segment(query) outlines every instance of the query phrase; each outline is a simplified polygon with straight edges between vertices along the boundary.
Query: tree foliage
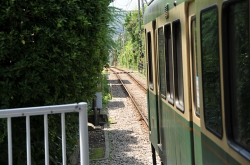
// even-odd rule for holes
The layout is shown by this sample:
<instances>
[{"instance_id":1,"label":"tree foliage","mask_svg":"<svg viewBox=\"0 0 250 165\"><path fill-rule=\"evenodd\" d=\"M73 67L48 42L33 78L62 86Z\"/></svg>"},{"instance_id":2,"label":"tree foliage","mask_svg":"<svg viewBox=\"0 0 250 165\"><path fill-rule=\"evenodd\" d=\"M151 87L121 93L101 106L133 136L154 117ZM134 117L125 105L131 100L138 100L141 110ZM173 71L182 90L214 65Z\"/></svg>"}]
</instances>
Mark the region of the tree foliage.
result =
<instances>
[{"instance_id":1,"label":"tree foliage","mask_svg":"<svg viewBox=\"0 0 250 165\"><path fill-rule=\"evenodd\" d=\"M140 43L142 44L141 51L142 49L142 53L144 53L144 37L142 32L141 34L141 29L143 29L142 25L140 30L138 19L138 12L134 11L136 12L130 12L126 15L124 24L123 24L126 30L125 34L121 35L118 39L117 42L120 47L118 47L118 49L120 53L118 58L119 60L120 65L127 66L125 67L136 69L138 68L138 62L141 60L140 55ZM143 25L142 19L139 19L141 20L140 24ZM142 14L140 11L140 17L142 18Z\"/></svg>"},{"instance_id":2,"label":"tree foliage","mask_svg":"<svg viewBox=\"0 0 250 165\"><path fill-rule=\"evenodd\" d=\"M109 5L111 0L94 1L90 0L46 0L42 1L36 0L2 0L0 3L0 67L0 108L0 109L63 104L86 101L94 97L99 81L98 77L108 60L108 53L112 46L112 29L108 27L109 22L113 20L112 9ZM40 143L43 138L43 129L37 128L31 128L31 131L37 131L36 137L33 138L34 141L32 151L37 154L33 158L38 158L41 152L37 150L35 142ZM18 141L25 142L24 137L15 136L24 131L23 128L15 127L15 123L21 125L26 121L17 118L18 122L13 122L13 128L19 129L17 131L13 130L13 142ZM53 163L60 161L60 154L57 156L57 149L61 149L52 142L51 155L54 154ZM51 135L50 140L54 140L60 138L57 132L60 132L58 127L52 127L49 131ZM14 159L17 164L26 164L20 158L22 154L14 151ZM6 145L6 130L1 130L0 142ZM31 125L38 125L43 122L43 118L35 118L31 120ZM74 127L74 121L78 119L72 115L67 123L67 127ZM67 134L75 140L77 128ZM49 123L56 123L59 119L51 117ZM6 126L6 121L2 119L0 126ZM68 145L74 145L74 141ZM38 160L35 164L39 164Z\"/></svg>"},{"instance_id":3,"label":"tree foliage","mask_svg":"<svg viewBox=\"0 0 250 165\"><path fill-rule=\"evenodd\" d=\"M94 1L68 0L54 0L40 1L34 0L32 1L1 1L0 32L0 48L1 76L0 80L1 86L1 108L20 107L40 105L58 104L83 101L94 94L98 81L96 78L102 69L103 64L107 62L108 47L106 45L108 39L107 34L108 29L107 25L110 16L108 7L109 1L102 1L98 2Z\"/></svg>"}]
</instances>

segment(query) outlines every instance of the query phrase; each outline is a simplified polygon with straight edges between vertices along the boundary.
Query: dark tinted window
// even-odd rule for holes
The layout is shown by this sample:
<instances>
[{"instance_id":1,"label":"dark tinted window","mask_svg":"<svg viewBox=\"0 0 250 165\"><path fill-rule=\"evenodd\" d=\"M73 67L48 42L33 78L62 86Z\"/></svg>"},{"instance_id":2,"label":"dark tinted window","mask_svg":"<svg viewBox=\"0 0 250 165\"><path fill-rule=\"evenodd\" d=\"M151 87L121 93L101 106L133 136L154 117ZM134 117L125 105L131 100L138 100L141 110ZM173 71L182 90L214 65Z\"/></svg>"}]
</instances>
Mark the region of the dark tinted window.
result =
<instances>
[{"instance_id":1,"label":"dark tinted window","mask_svg":"<svg viewBox=\"0 0 250 165\"><path fill-rule=\"evenodd\" d=\"M222 136L222 123L221 100L220 76L220 68L219 49L218 26L218 11L216 6L203 10L201 13L201 48L202 70L203 96L204 111L205 123L207 129L208 129L220 137Z\"/></svg>"},{"instance_id":2,"label":"dark tinted window","mask_svg":"<svg viewBox=\"0 0 250 165\"><path fill-rule=\"evenodd\" d=\"M173 65L172 48L171 30L171 27L169 23L167 26L166 24L164 28L165 40L165 51L166 69L166 73L167 91L167 97L168 101L172 104L174 104L174 94L173 77Z\"/></svg>"},{"instance_id":3,"label":"dark tinted window","mask_svg":"<svg viewBox=\"0 0 250 165\"><path fill-rule=\"evenodd\" d=\"M173 37L174 61L174 76L175 94L175 101L176 105L179 110L184 111L184 95L183 80L183 76L182 57L182 53L181 34L181 27L180 20L176 20L178 21L173 22Z\"/></svg>"},{"instance_id":4,"label":"dark tinted window","mask_svg":"<svg viewBox=\"0 0 250 165\"><path fill-rule=\"evenodd\" d=\"M166 89L165 72L165 65L164 48L164 38L163 27L162 27L158 29L158 47L159 63L159 72L160 90L161 96L164 98L166 98Z\"/></svg>"},{"instance_id":5,"label":"dark tinted window","mask_svg":"<svg viewBox=\"0 0 250 165\"><path fill-rule=\"evenodd\" d=\"M151 34L152 33L148 32L147 36L148 42L147 41L148 46L147 44L148 52L148 61L149 77L149 85L150 89L153 89L153 70L152 66L153 68L152 59L152 45L151 38Z\"/></svg>"},{"instance_id":6,"label":"dark tinted window","mask_svg":"<svg viewBox=\"0 0 250 165\"><path fill-rule=\"evenodd\" d=\"M230 101L231 105L232 118L231 122L233 127L233 137L234 141L242 146L250 152L250 71L249 36L249 0L244 0L229 6L228 15L228 25L229 31L228 35L229 41L228 49L229 55L229 66L230 74L229 72L230 80L230 92L231 97Z\"/></svg>"}]
</instances>

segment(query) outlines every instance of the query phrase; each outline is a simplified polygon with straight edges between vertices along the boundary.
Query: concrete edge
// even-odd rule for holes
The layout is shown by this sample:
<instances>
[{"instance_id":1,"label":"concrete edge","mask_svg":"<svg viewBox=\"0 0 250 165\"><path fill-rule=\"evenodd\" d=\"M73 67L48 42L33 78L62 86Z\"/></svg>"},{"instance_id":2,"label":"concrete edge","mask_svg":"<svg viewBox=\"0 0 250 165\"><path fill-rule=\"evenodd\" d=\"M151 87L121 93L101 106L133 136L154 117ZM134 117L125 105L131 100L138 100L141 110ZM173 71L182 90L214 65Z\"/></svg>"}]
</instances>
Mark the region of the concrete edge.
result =
<instances>
[{"instance_id":1,"label":"concrete edge","mask_svg":"<svg viewBox=\"0 0 250 165\"><path fill-rule=\"evenodd\" d=\"M109 139L108 135L109 137L107 130L104 130L105 138L105 154L104 159L110 158L109 157Z\"/></svg>"}]
</instances>

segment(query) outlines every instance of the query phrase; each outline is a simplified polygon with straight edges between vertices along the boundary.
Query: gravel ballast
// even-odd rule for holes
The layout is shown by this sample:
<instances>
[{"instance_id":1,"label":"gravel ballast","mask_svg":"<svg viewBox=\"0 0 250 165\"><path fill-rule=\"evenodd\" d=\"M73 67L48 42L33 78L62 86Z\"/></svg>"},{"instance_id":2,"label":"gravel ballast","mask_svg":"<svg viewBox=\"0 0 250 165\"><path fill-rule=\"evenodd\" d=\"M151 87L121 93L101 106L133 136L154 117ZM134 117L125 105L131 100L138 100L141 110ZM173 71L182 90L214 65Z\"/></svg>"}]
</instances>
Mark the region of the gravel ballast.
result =
<instances>
[{"instance_id":1,"label":"gravel ballast","mask_svg":"<svg viewBox=\"0 0 250 165\"><path fill-rule=\"evenodd\" d=\"M108 115L110 123L105 129L106 134L108 142L108 150L105 152L109 152L105 158L100 160L95 160L90 162L91 165L145 165L149 165L153 164L152 161L151 145L149 140L148 129L145 124L141 121L141 117L139 115L136 111L132 101L128 98L126 93L122 89L122 87L117 79L116 74L108 74L107 77L111 85L112 96L112 100L110 100L107 110ZM159 158L156 164L160 164ZM138 75L133 73L133 76L140 76Z\"/></svg>"}]
</instances>

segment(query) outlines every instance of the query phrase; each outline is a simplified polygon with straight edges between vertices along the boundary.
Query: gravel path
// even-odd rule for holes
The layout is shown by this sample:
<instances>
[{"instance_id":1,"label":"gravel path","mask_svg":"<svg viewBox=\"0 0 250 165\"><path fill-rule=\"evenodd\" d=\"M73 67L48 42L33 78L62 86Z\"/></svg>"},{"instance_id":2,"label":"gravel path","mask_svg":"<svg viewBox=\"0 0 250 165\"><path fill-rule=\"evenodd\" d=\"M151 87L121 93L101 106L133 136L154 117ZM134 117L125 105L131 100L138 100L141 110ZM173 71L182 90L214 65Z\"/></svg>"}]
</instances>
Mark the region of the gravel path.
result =
<instances>
[{"instance_id":1,"label":"gravel path","mask_svg":"<svg viewBox=\"0 0 250 165\"><path fill-rule=\"evenodd\" d=\"M112 92L113 98L109 103L107 111L108 111L108 116L112 123L104 130L107 132L109 141L109 157L106 159L91 162L90 165L151 165L152 163L151 147L150 142L148 136L148 130L142 122L138 113L135 113L135 109L133 104L127 96L123 91L115 75L111 73L108 77L110 83L112 83ZM156 164L160 164L159 159Z\"/></svg>"}]
</instances>

